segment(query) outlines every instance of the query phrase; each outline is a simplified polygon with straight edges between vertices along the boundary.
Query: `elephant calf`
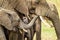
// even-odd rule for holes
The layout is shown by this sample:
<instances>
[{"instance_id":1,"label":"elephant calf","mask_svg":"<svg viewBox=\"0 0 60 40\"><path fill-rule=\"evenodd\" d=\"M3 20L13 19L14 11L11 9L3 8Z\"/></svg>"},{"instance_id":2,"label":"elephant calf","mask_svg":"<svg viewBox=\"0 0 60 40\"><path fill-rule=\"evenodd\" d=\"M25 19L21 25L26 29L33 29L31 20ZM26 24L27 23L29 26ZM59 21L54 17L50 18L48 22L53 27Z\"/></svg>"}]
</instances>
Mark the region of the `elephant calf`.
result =
<instances>
[{"instance_id":1,"label":"elephant calf","mask_svg":"<svg viewBox=\"0 0 60 40\"><path fill-rule=\"evenodd\" d=\"M17 13L10 10L7 10L3 8L0 10L0 25L4 26L6 29L15 31L16 26L18 25L18 27L16 28L22 29L26 29L31 28L31 27L34 23L36 20L38 16L35 16L29 24L25 24L19 17ZM4 33L2 30L2 35L4 35ZM0 39L2 40L6 40L6 38L4 39ZM6 36L2 36L4 37ZM2 11L2 9L3 9L3 10ZM22 26L22 24L23 24L23 25ZM0 28L0 30L1 30L1 29Z\"/></svg>"}]
</instances>

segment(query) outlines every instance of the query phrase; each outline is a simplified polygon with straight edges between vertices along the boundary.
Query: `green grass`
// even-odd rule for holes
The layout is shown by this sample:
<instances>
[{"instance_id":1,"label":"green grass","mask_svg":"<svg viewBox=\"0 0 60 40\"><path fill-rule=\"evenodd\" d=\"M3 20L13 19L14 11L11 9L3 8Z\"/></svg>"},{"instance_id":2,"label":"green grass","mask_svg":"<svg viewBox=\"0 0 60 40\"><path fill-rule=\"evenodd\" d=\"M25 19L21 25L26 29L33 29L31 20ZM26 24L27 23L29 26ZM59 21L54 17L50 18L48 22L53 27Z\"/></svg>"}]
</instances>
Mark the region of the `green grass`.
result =
<instances>
[{"instance_id":1,"label":"green grass","mask_svg":"<svg viewBox=\"0 0 60 40\"><path fill-rule=\"evenodd\" d=\"M42 23L41 35L41 39L44 40L56 40L57 39L54 27L48 27ZM36 35L35 33L33 40L36 40Z\"/></svg>"},{"instance_id":2,"label":"green grass","mask_svg":"<svg viewBox=\"0 0 60 40\"><path fill-rule=\"evenodd\" d=\"M45 25L42 25L41 36L42 40L56 40L57 39L56 34L54 28L55 27L52 27L50 28ZM42 24L43 24L43 23L42 22Z\"/></svg>"}]
</instances>

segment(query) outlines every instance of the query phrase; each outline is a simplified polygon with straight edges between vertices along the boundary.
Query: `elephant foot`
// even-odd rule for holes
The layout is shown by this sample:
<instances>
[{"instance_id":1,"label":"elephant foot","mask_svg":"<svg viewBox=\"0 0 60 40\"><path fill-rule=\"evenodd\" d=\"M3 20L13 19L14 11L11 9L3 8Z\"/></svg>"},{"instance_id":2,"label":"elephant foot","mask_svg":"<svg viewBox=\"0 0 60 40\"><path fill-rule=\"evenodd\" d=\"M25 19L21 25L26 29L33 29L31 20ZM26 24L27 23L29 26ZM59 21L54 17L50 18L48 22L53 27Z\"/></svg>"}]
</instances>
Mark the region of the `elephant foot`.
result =
<instances>
[{"instance_id":1,"label":"elephant foot","mask_svg":"<svg viewBox=\"0 0 60 40\"><path fill-rule=\"evenodd\" d=\"M2 26L0 26L0 40L7 40L3 30Z\"/></svg>"}]
</instances>

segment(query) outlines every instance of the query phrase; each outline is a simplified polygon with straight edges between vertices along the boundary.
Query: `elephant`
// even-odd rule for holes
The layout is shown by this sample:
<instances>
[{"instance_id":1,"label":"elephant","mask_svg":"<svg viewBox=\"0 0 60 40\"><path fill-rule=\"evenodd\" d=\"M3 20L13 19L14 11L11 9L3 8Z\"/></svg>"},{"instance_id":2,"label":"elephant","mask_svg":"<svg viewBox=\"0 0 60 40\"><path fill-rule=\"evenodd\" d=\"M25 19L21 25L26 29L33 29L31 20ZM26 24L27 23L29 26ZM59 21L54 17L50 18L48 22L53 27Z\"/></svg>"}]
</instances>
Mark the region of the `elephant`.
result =
<instances>
[{"instance_id":1,"label":"elephant","mask_svg":"<svg viewBox=\"0 0 60 40\"><path fill-rule=\"evenodd\" d=\"M55 12L55 9L52 11L47 2L46 2L46 0L39 0L39 1L36 1L34 0L34 1L33 0L31 1L33 3L31 6L30 2L28 4L27 1L24 0L4 0L4 1L0 0L1 2L0 2L0 7L3 7L3 8L9 9L9 10L12 10L16 12L16 11L20 13L22 13L26 15L30 15L28 10L32 9L37 11L35 11L36 15L39 15L40 17L41 18L42 15L43 17L47 16L49 19L53 20L53 23L56 26L55 30L56 29L56 33L58 34L57 38L58 37L58 40L59 40L59 35L60 34L58 29L59 25L56 25L59 24L59 22L57 24L55 23L55 20L58 20L59 21L58 15L54 13L57 13L57 12ZM37 40L40 40L41 38L39 35L42 35L40 33L41 32L41 25L40 25L41 23L40 21L42 21L38 18L37 23L38 23L37 26L38 26L38 24L39 24L39 27L36 28L36 31L37 31L36 33L37 33ZM51 15L53 15L54 14L54 17L51 17ZM44 10L41 12L41 10ZM55 15L57 18L55 18ZM40 29L37 29L37 28L40 28ZM27 6L27 4L29 5ZM40 12L42 13L40 14ZM53 18L55 18L54 20ZM42 8L42 9L39 9ZM14 5L14 4L16 4ZM24 9L26 9L24 10ZM52 13L52 12L54 12ZM6 5L5 5L6 4ZM51 12L50 11L51 11ZM39 13L38 12L39 12ZM47 12L47 13L46 12ZM50 13L49 13L50 12ZM26 14L27 13L27 14ZM51 13L51 14L50 13ZM29 18L30 19L30 18ZM40 23L39 23L40 22ZM58 26L58 27L57 27ZM39 33L39 34L38 34ZM38 37L39 36L39 37Z\"/></svg>"},{"instance_id":2,"label":"elephant","mask_svg":"<svg viewBox=\"0 0 60 40\"><path fill-rule=\"evenodd\" d=\"M28 8L27 4L25 0L0 0L0 7L2 7L6 9L16 11L17 12L18 10L18 12L23 14L29 18L27 15L29 15ZM14 4L15 4L15 5L14 6ZM25 10L24 11L24 9L25 9Z\"/></svg>"},{"instance_id":3,"label":"elephant","mask_svg":"<svg viewBox=\"0 0 60 40\"><path fill-rule=\"evenodd\" d=\"M41 40L41 24L40 26L41 22L40 18L39 17L36 21L34 26L37 26L32 28L31 29L31 33L32 31L31 36L32 34L32 40L35 32L36 32L36 38L37 40ZM31 20L33 15L30 15L30 14L34 14L35 15L34 13L36 12L34 11L36 7L38 4L37 5L38 1L36 0L30 0L32 1L28 0L27 1L28 6L29 10L29 13L30 18Z\"/></svg>"},{"instance_id":4,"label":"elephant","mask_svg":"<svg viewBox=\"0 0 60 40\"><path fill-rule=\"evenodd\" d=\"M31 40L31 36L30 33L31 35L30 29L24 29L26 30L22 32L24 32L24 40L27 40L25 39L30 40ZM24 16L23 17L22 19L24 23L28 24L29 22L28 23L28 18Z\"/></svg>"},{"instance_id":5,"label":"elephant","mask_svg":"<svg viewBox=\"0 0 60 40\"><path fill-rule=\"evenodd\" d=\"M23 14L29 18L27 15L29 14L27 4L26 6L26 1L24 0L0 0L0 7L13 11L17 12L18 15L18 11L20 16L20 13ZM24 11L24 9L25 9L25 10Z\"/></svg>"},{"instance_id":6,"label":"elephant","mask_svg":"<svg viewBox=\"0 0 60 40\"><path fill-rule=\"evenodd\" d=\"M60 32L59 29L60 29L59 25L60 26L59 24L60 24L60 21L57 10L54 4L49 5L51 4L46 2L46 0L38 0L38 1L37 0L32 0L30 1L30 0L27 0L28 7L30 11L28 12L35 14L35 15L39 15L40 17L38 18L38 20L36 20L37 22L36 23L37 23L36 32L37 35L36 36L37 36L37 40L41 40L41 35L40 34L41 34L41 25L40 26L41 22L39 23L39 21L43 21L40 19L44 17L47 17L48 19L51 20L54 26L55 29L56 30L57 38L58 38L58 40L60 40ZM30 15L30 17L33 17ZM38 34L38 33L40 33ZM39 36L40 35L40 36Z\"/></svg>"},{"instance_id":7,"label":"elephant","mask_svg":"<svg viewBox=\"0 0 60 40\"><path fill-rule=\"evenodd\" d=\"M17 12L18 15L18 11L20 16L20 13L25 15L26 16L30 19L28 15L29 15L28 6L27 5L27 1L25 0L0 0L0 7L13 11ZM25 9L25 10L24 11L24 9Z\"/></svg>"},{"instance_id":8,"label":"elephant","mask_svg":"<svg viewBox=\"0 0 60 40\"><path fill-rule=\"evenodd\" d=\"M17 26L19 27L16 28L22 29L28 29L32 27L30 26L34 26L33 25L36 20L38 16L35 16L30 23L26 24L19 18L18 14L16 14L16 12L9 10L7 10L3 8L1 8L0 13L0 22L1 28L2 26L11 31L15 31L16 27ZM4 32L0 29L2 31L2 35L0 35L5 38L5 36L3 36L4 34ZM4 39L0 38L2 40L7 40L5 39ZM23 25L22 26L22 24L23 24Z\"/></svg>"},{"instance_id":9,"label":"elephant","mask_svg":"<svg viewBox=\"0 0 60 40\"><path fill-rule=\"evenodd\" d=\"M58 13L56 8L55 5L53 4L49 6L49 4L48 3L46 3L46 0L43 1L43 0L41 0L40 2L42 1L42 3L40 3L40 6L39 5L36 7L36 11L35 11L37 15L39 15L41 17L42 16L42 17L47 17L48 19L51 20L54 26L57 36L58 39L57 40L60 40L60 31L59 30L60 29L60 25L59 24L60 24L60 19L59 19ZM44 1L45 1L45 2ZM52 7L51 6L52 6Z\"/></svg>"}]
</instances>

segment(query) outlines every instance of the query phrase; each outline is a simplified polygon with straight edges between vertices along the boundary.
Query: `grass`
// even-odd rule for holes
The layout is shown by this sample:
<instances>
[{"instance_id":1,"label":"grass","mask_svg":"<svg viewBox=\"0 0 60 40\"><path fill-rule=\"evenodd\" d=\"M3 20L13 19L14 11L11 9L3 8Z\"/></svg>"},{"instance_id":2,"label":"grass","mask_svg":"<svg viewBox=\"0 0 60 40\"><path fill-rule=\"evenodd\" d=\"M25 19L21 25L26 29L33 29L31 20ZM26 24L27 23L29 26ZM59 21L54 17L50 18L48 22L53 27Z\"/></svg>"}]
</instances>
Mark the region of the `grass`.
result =
<instances>
[{"instance_id":1,"label":"grass","mask_svg":"<svg viewBox=\"0 0 60 40\"><path fill-rule=\"evenodd\" d=\"M52 27L50 28L45 25L42 25L41 36L42 40L56 40L57 39L56 34L54 28L55 27Z\"/></svg>"},{"instance_id":2,"label":"grass","mask_svg":"<svg viewBox=\"0 0 60 40\"><path fill-rule=\"evenodd\" d=\"M41 40L56 40L57 39L56 34L54 28L55 27L48 27L42 23L42 27L41 34ZM33 40L36 40L36 35L35 33Z\"/></svg>"}]
</instances>

